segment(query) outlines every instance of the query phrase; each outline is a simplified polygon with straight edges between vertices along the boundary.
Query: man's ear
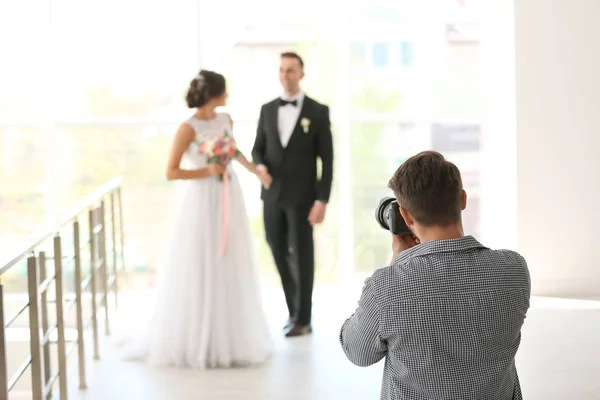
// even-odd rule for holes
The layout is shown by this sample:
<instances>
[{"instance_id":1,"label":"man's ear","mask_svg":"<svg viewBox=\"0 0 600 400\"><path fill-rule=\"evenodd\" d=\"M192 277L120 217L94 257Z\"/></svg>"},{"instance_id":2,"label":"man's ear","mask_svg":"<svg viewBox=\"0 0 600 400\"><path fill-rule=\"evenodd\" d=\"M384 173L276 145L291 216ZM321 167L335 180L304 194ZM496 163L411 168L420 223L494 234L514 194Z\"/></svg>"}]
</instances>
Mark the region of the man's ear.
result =
<instances>
[{"instance_id":1,"label":"man's ear","mask_svg":"<svg viewBox=\"0 0 600 400\"><path fill-rule=\"evenodd\" d=\"M400 213L404 220L406 224L409 228L413 226L414 224L414 219L406 209L400 206L399 209Z\"/></svg>"},{"instance_id":2,"label":"man's ear","mask_svg":"<svg viewBox=\"0 0 600 400\"><path fill-rule=\"evenodd\" d=\"M461 210L465 210L467 203L467 195L465 190L462 190L461 203Z\"/></svg>"}]
</instances>

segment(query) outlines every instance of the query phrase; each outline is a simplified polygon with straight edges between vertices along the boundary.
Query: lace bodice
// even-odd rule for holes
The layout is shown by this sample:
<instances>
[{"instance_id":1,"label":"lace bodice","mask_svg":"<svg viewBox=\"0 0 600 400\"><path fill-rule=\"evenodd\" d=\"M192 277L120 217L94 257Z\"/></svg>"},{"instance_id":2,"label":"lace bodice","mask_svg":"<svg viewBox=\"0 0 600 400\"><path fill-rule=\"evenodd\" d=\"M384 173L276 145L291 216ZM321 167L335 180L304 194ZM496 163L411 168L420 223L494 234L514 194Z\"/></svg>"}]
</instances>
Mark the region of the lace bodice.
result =
<instances>
[{"instance_id":1,"label":"lace bodice","mask_svg":"<svg viewBox=\"0 0 600 400\"><path fill-rule=\"evenodd\" d=\"M186 122L188 124L194 129L196 136L196 140L190 144L186 152L187 157L199 168L207 167L206 156L199 151L199 145L206 139L222 135L226 132L229 136L233 137L231 124L227 114L218 113L214 119L210 120L201 120L194 117L189 118Z\"/></svg>"}]
</instances>

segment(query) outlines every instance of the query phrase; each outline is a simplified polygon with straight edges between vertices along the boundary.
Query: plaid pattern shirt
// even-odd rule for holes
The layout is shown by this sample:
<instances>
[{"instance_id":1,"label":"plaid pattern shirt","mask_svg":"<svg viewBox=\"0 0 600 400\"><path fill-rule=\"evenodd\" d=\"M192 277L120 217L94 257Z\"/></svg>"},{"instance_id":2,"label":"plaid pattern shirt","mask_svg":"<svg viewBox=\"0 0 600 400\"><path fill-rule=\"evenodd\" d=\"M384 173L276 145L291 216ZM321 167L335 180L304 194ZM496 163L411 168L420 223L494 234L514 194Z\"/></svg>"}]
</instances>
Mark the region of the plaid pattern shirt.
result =
<instances>
[{"instance_id":1,"label":"plaid pattern shirt","mask_svg":"<svg viewBox=\"0 0 600 400\"><path fill-rule=\"evenodd\" d=\"M525 259L516 252L505 250L493 251L483 246L470 235L461 238L426 242L400 253L391 266L377 270L365 283L358 309L343 325L340 334L341 345L349 360L359 366L369 366L385 358L384 373L380 399L443 400L520 400L522 396L515 364L515 356L520 343L522 326L529 306L530 292L530 278Z\"/></svg>"}]
</instances>

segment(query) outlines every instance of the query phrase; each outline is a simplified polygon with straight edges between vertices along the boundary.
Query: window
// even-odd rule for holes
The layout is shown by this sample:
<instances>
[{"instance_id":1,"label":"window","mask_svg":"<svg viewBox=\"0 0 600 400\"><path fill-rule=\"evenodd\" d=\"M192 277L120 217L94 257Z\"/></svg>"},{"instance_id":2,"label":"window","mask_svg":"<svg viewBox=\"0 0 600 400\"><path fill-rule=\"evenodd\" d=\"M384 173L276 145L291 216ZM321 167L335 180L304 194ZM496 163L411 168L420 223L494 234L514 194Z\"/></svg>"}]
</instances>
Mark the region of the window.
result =
<instances>
[{"instance_id":1,"label":"window","mask_svg":"<svg viewBox=\"0 0 600 400\"><path fill-rule=\"evenodd\" d=\"M402 42L400 45L400 64L404 67L412 66L414 62L414 42Z\"/></svg>"},{"instance_id":2,"label":"window","mask_svg":"<svg viewBox=\"0 0 600 400\"><path fill-rule=\"evenodd\" d=\"M260 105L281 94L277 71L280 51L296 50L305 58L307 75L302 86L309 96L330 106L336 158L334 185L325 223L315 229L318 283L336 280L349 253L353 267L361 276L389 262L389 240L372 215L380 197L391 194L385 185L398 164L411 155L431 146L456 154L464 152L465 184L475 187L478 161L482 97L477 46L448 46L446 42L427 50L436 62L420 67L427 61L416 53L415 46L430 35L418 25L425 7L416 1L412 10L397 2L385 1L368 5L368 12L341 13L326 2L311 3L309 12L294 17L294 25L281 22L285 9L267 20L248 12L225 40L213 41L205 24L206 15L215 15L217 1L183 0L174 3L107 0L98 6L75 0L37 0L35 8L16 2L0 11L0 33L15 40L0 42L0 54L4 63L0 83L0 223L0 256L23 244L40 228L39 222L51 222L97 186L114 175L125 175L124 195L127 262L130 269L154 269L160 261L177 185L164 180L164 168L173 133L191 111L185 107L184 94L200 63L225 74L230 92L228 107L236 122L235 137L247 155L252 147ZM262 276L276 285L280 284L264 237L259 183L239 168ZM325 41L313 40L329 30L333 17L350 27ZM478 210L471 206L468 225L477 226ZM140 6L149 16L132 30L130 20L139 21ZM47 41L49 8L53 19L52 43ZM442 35L450 14L436 22ZM228 46L236 34L244 40L230 50ZM344 219L352 218L352 228L341 233ZM340 62L350 51L349 64ZM199 23L198 10L206 12ZM51 102L46 97L55 88ZM33 23L24 25L19 22L28 19Z\"/></svg>"},{"instance_id":3,"label":"window","mask_svg":"<svg viewBox=\"0 0 600 400\"><path fill-rule=\"evenodd\" d=\"M373 43L372 48L372 65L377 68L381 68L388 67L390 63L389 44L381 42L382 43Z\"/></svg>"},{"instance_id":4,"label":"window","mask_svg":"<svg viewBox=\"0 0 600 400\"><path fill-rule=\"evenodd\" d=\"M364 66L367 58L367 51L366 43L362 42L352 42L350 45L350 59L353 66L359 67Z\"/></svg>"}]
</instances>

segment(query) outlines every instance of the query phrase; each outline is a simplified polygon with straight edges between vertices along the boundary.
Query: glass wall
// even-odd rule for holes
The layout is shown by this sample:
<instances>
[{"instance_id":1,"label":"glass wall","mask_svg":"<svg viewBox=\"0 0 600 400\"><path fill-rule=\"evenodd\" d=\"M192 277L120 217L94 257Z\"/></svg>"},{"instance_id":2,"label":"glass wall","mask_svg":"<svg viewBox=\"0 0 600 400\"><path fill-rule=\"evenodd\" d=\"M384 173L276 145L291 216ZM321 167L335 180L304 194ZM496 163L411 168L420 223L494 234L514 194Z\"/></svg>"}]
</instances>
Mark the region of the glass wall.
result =
<instances>
[{"instance_id":1,"label":"glass wall","mask_svg":"<svg viewBox=\"0 0 600 400\"><path fill-rule=\"evenodd\" d=\"M337 0L304 2L294 13L279 2L261 2L189 0L147 2L132 0L93 3L70 0L34 0L0 4L0 72L0 259L4 259L20 245L24 245L43 224L52 224L84 195L115 175L123 175L127 259L130 269L142 271L157 269L173 209L177 184L165 180L165 163L172 136L179 124L191 114L182 101L190 80L200 67L218 70L227 75L230 95L228 109L235 121L235 134L243 151L251 152L260 105L279 95L278 66L280 51L297 50L306 62L305 90L308 95L330 106L335 144L334 188L325 223L316 230L318 282L325 284L366 274L387 264L390 256L389 238L374 221L374 209L381 197L391 195L386 186L391 174L404 159L421 150L433 148L443 152L460 166L471 201L465 215L466 233L479 234L479 192L480 142L483 101L477 14L472 12L477 4L466 0L395 1ZM240 171L264 279L275 285L278 280L264 237L258 182L244 171Z\"/></svg>"}]
</instances>

